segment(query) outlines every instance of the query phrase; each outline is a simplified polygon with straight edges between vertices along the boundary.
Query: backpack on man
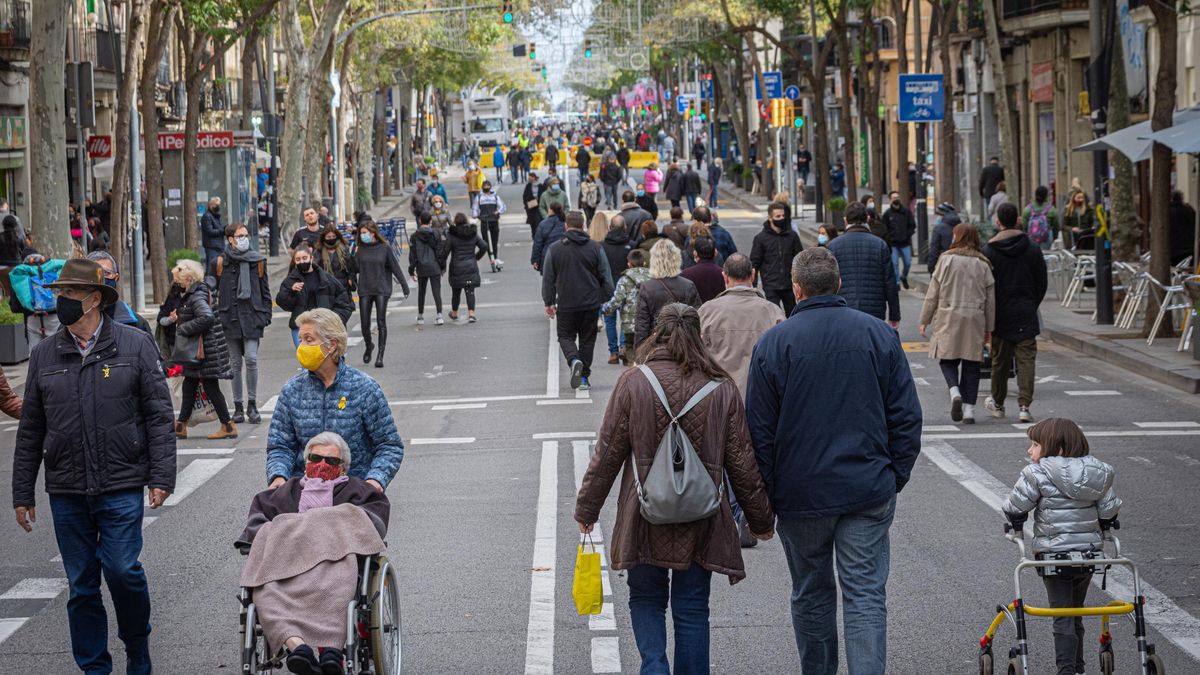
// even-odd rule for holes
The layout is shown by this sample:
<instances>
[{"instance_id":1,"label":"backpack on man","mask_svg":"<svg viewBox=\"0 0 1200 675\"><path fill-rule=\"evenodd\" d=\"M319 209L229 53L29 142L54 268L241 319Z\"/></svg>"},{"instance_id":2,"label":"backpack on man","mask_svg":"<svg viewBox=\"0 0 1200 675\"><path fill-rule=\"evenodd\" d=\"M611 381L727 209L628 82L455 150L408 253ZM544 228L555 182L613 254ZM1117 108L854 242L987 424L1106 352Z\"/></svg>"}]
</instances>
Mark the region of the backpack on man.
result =
<instances>
[{"instance_id":1,"label":"backpack on man","mask_svg":"<svg viewBox=\"0 0 1200 675\"><path fill-rule=\"evenodd\" d=\"M657 448L645 481L640 480L635 466L634 477L642 517L654 525L689 523L710 517L716 513L724 496L724 482L714 482L699 457L690 439L680 426L679 420L718 387L723 381L715 380L709 382L692 396L677 414L673 413L661 384L648 366L642 365L638 367L652 387L670 418L670 422Z\"/></svg>"},{"instance_id":2,"label":"backpack on man","mask_svg":"<svg viewBox=\"0 0 1200 675\"><path fill-rule=\"evenodd\" d=\"M1051 205L1048 203L1039 211L1032 202L1028 207L1030 213L1030 217L1027 226L1027 234L1032 242L1039 245L1048 242L1051 236L1048 215Z\"/></svg>"}]
</instances>

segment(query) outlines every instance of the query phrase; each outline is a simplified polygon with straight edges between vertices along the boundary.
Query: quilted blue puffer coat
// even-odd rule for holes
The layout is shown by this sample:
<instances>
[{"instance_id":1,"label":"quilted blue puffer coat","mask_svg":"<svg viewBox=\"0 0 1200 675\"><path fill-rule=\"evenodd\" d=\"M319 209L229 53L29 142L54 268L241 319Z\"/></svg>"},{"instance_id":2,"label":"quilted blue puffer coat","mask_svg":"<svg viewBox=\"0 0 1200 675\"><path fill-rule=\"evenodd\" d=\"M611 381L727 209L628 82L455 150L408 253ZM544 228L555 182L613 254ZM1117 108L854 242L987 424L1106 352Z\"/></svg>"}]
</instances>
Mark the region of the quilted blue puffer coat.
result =
<instances>
[{"instance_id":1,"label":"quilted blue puffer coat","mask_svg":"<svg viewBox=\"0 0 1200 675\"><path fill-rule=\"evenodd\" d=\"M887 243L863 229L851 229L828 243L828 250L833 253L838 262L842 284L839 293L846 301L846 305L882 320L900 321L900 308L897 282L891 260L891 250Z\"/></svg>"},{"instance_id":2,"label":"quilted blue puffer coat","mask_svg":"<svg viewBox=\"0 0 1200 675\"><path fill-rule=\"evenodd\" d=\"M321 432L330 431L337 433L345 439L351 451L351 465L347 474L365 480L375 479L386 488L399 468L404 454L404 448L382 388L373 378L343 363L339 364L337 375L329 389L315 373L307 372L296 375L282 388L274 409L268 436L266 475L269 481L278 476L289 478L302 476L304 468L303 449L309 439Z\"/></svg>"}]
</instances>

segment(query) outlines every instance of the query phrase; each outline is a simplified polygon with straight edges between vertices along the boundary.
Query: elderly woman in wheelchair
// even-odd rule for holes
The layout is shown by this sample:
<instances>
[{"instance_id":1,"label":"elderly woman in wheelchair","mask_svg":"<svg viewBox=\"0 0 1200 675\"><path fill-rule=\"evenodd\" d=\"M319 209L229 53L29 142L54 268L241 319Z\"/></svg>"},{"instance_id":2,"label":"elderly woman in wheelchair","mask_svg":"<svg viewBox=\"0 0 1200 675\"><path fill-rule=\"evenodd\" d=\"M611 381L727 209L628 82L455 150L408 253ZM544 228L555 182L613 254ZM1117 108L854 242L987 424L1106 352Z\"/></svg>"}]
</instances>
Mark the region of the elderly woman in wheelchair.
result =
<instances>
[{"instance_id":1,"label":"elderly woman in wheelchair","mask_svg":"<svg viewBox=\"0 0 1200 675\"><path fill-rule=\"evenodd\" d=\"M250 554L240 580L241 586L251 591L262 633L272 650L285 649L287 670L303 675L339 675L343 674L348 623L347 606L355 599L358 586L359 556L376 556L384 551L390 508L387 496L363 480L345 475L351 459L346 440L333 432L316 434L305 446L305 475L259 493L253 498L245 529L234 544Z\"/></svg>"}]
</instances>

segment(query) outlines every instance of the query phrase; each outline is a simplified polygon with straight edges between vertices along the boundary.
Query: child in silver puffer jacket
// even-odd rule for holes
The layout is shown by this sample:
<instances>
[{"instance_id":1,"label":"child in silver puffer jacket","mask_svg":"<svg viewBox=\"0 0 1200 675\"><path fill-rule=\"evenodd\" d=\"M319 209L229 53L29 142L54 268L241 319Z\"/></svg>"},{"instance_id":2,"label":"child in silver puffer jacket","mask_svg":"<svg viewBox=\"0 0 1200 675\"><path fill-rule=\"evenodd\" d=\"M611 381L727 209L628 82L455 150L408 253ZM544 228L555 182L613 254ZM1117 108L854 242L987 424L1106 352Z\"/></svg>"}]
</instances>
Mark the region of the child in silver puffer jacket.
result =
<instances>
[{"instance_id":1,"label":"child in silver puffer jacket","mask_svg":"<svg viewBox=\"0 0 1200 675\"><path fill-rule=\"evenodd\" d=\"M1115 519L1122 503L1113 490L1114 471L1111 466L1089 455L1088 442L1081 429L1072 420L1052 417L1027 429L1031 442L1028 452L1031 462L1022 472L1012 492L1002 506L1002 511L1019 530L1032 510L1034 514L1032 549L1035 554L1043 555L1066 552L1100 550L1103 538L1101 522ZM1057 669L1058 675L1073 675L1084 672L1082 617L1055 617L1053 624ZM1083 607L1092 574L1091 567L1081 567L1067 572L1043 577L1050 607Z\"/></svg>"}]
</instances>

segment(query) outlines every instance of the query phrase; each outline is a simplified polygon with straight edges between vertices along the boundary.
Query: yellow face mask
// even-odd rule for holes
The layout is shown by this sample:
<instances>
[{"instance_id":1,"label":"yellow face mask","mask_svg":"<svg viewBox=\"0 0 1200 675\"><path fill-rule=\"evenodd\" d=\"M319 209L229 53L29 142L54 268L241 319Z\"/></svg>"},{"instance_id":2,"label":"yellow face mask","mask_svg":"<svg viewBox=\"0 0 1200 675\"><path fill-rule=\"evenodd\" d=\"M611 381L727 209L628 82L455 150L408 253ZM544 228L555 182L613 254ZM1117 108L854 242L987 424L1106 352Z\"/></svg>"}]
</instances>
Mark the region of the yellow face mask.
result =
<instances>
[{"instance_id":1,"label":"yellow face mask","mask_svg":"<svg viewBox=\"0 0 1200 675\"><path fill-rule=\"evenodd\" d=\"M306 345L302 344L297 347L296 354L297 359L301 366L310 371L314 371L320 367L325 360L327 356L321 345Z\"/></svg>"}]
</instances>

